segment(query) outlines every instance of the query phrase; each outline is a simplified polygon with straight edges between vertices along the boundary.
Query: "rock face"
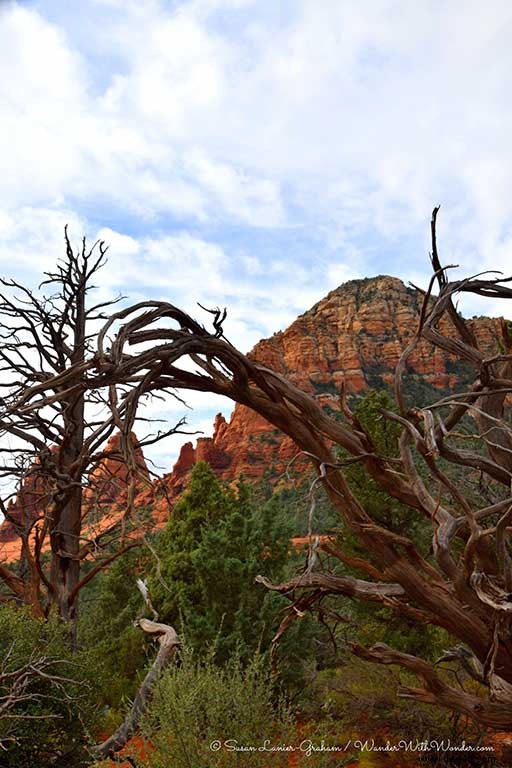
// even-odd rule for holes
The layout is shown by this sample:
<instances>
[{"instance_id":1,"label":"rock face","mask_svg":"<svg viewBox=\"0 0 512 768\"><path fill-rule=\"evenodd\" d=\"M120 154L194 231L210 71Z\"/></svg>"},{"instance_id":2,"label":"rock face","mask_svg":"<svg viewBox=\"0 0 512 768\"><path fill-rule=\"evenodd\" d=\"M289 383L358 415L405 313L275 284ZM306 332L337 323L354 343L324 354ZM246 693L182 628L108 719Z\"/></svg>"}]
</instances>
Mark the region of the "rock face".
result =
<instances>
[{"instance_id":1,"label":"rock face","mask_svg":"<svg viewBox=\"0 0 512 768\"><path fill-rule=\"evenodd\" d=\"M99 520L103 521L122 510L127 501L128 487L128 467L121 459L120 434L115 434L108 441L103 450L104 455L90 474L83 495L86 515L85 519L94 524ZM0 525L0 557L14 549L8 545L19 541L14 524L25 526L46 513L51 499L51 486L48 479L42 476L38 471L37 461L27 475L15 501L11 502L8 507L9 516L13 522L5 521ZM130 437L134 448L134 456L137 473L134 493L141 495L151 485L149 472L141 449L138 445L137 437L132 433Z\"/></svg>"},{"instance_id":2,"label":"rock face","mask_svg":"<svg viewBox=\"0 0 512 768\"><path fill-rule=\"evenodd\" d=\"M337 410L340 385L344 381L348 394L358 394L371 387L381 387L392 382L395 369L403 349L411 340L417 327L423 296L418 291L408 288L397 278L382 276L375 278L351 281L334 290L310 310L300 316L287 329L259 342L249 356L283 375L299 387L317 398L322 405ZM241 473L249 480L259 480L270 470L276 474L282 473L297 453L295 444L258 415L243 406L237 405L228 424L220 413L216 418L213 438L199 438L196 447L186 442L172 471L160 481L171 499L180 494L186 485L188 475L195 462L201 459L207 460L221 478L231 482ZM469 376L466 367L440 350L421 343L410 357L408 375L412 383L420 379L439 390L449 390ZM468 321L483 349L496 350L500 320L482 317Z\"/></svg>"},{"instance_id":3,"label":"rock face","mask_svg":"<svg viewBox=\"0 0 512 768\"><path fill-rule=\"evenodd\" d=\"M288 329L258 343L250 356L286 377L305 391L316 397L322 405L337 409L340 386L343 380L349 394L358 394L369 388L391 383L401 352L414 336L423 296L394 277L381 276L375 278L351 281L332 291L310 310L297 318ZM228 424L220 413L216 416L213 438L198 438L196 445L185 443L172 472L150 485L144 459L139 449L141 481L137 503L139 507L153 509L155 520L161 523L167 518L173 502L184 490L190 470L198 460L206 460L221 478L232 482L241 472L249 480L259 480L270 470L277 474L283 471L298 451L292 441L250 410L237 405ZM439 390L450 389L466 378L465 366L440 351L422 343L410 357L408 374L413 382L416 376ZM89 502L93 503L94 494L106 505L122 506L126 492L126 468L116 459L107 459L92 475ZM490 352L496 350L500 320L480 317L469 322L482 347ZM110 450L116 447L111 440Z\"/></svg>"},{"instance_id":4,"label":"rock face","mask_svg":"<svg viewBox=\"0 0 512 768\"><path fill-rule=\"evenodd\" d=\"M108 441L104 449L105 456L89 475L87 486L84 492L85 502L88 507L99 507L122 506L127 500L129 477L128 467L122 459L121 448L121 439L119 434L114 434ZM136 436L133 432L130 436L133 448L133 453L136 469L135 492L140 493L147 488L150 481L150 475L141 449L138 445L138 441Z\"/></svg>"},{"instance_id":5,"label":"rock face","mask_svg":"<svg viewBox=\"0 0 512 768\"><path fill-rule=\"evenodd\" d=\"M48 482L40 473L40 465L37 460L25 477L23 484L14 500L12 498L7 507L7 511L10 521L4 521L0 526L0 554L5 544L18 539L15 528L19 526L23 529L44 513L48 503L50 490Z\"/></svg>"}]
</instances>

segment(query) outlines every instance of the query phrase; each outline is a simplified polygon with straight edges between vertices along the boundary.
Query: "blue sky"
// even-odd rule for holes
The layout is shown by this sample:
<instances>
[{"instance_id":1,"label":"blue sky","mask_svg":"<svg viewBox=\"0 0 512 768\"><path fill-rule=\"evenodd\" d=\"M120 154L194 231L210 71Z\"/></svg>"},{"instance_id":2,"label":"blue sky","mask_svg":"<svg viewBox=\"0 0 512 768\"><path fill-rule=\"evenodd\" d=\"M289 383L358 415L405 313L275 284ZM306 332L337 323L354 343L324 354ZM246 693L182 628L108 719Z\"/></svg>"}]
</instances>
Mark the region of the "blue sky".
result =
<instances>
[{"instance_id":1,"label":"blue sky","mask_svg":"<svg viewBox=\"0 0 512 768\"><path fill-rule=\"evenodd\" d=\"M165 298L197 314L196 303L228 306L227 335L244 350L292 321L334 287L350 278L386 273L424 284L428 273L429 219L433 205L440 203L440 251L445 262L459 263L466 274L490 268L512 271L512 88L512 4L507 1L439 0L109 0L38 0L19 2L0 1L0 168L0 271L36 284L38 274L62 252L62 228L67 221L73 238L101 236L110 243L110 262L103 274L101 292ZM198 395L190 422L206 430L213 412L228 406ZM466 313L510 313L505 306L466 300ZM172 461L177 443L156 457L166 469ZM182 415L177 405L168 405L159 414L167 418Z\"/></svg>"}]
</instances>

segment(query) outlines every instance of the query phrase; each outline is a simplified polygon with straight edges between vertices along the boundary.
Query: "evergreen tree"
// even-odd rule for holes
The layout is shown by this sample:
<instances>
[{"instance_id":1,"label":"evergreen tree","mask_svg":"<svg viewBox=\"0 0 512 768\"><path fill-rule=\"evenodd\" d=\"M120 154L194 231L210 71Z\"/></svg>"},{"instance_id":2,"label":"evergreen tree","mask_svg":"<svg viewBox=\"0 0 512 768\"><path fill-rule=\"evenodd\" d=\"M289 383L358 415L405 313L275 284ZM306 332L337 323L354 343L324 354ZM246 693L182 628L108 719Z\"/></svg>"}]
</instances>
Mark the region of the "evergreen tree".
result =
<instances>
[{"instance_id":1,"label":"evergreen tree","mask_svg":"<svg viewBox=\"0 0 512 768\"><path fill-rule=\"evenodd\" d=\"M151 594L163 620L182 627L189 644L200 653L204 653L212 643L216 643L216 659L223 661L236 651L244 659L260 646L268 646L272 621L277 610L275 597L254 583L255 576L261 573L273 579L281 578L288 563L292 525L283 507L273 500L259 507L252 503L250 487L240 479L235 490L222 486L207 463L200 462L194 467L187 492L176 506L156 549L161 562L160 578L154 569L151 579Z\"/></svg>"}]
</instances>

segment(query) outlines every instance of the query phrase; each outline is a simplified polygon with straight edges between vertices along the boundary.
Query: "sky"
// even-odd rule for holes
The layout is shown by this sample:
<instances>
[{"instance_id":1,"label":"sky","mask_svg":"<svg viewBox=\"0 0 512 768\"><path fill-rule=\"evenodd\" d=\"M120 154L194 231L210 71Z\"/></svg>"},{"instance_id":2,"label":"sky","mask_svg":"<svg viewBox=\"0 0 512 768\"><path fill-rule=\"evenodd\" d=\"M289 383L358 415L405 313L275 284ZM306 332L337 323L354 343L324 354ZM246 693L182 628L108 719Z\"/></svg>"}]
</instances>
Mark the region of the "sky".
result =
<instances>
[{"instance_id":1,"label":"sky","mask_svg":"<svg viewBox=\"0 0 512 768\"><path fill-rule=\"evenodd\" d=\"M197 304L227 307L226 336L244 351L281 328L347 279L387 273L424 286L429 276L429 224L432 207L440 203L438 235L441 261L460 265L459 275L490 269L512 272L512 4L507 0L211 0L24 0L0 0L0 273L37 286L41 274L63 253L63 227L67 222L72 240L103 238L109 246L109 262L101 275L101 295L125 294L134 302L146 298L165 299L208 321ZM188 396L190 428L210 433L213 414L232 406L209 395ZM502 303L465 298L465 314L512 314ZM162 471L169 470L183 437L154 449L153 457ZM153 406L152 412L166 421L185 415L180 402Z\"/></svg>"}]
</instances>

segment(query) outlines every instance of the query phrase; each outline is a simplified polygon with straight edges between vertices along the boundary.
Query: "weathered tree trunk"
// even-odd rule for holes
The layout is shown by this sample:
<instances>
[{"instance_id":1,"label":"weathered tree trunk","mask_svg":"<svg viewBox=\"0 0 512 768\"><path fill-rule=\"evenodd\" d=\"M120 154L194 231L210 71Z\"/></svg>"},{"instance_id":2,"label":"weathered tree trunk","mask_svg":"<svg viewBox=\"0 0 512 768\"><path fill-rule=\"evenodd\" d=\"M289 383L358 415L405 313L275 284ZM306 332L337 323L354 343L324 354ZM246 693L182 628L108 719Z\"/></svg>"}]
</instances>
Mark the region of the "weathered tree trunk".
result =
<instances>
[{"instance_id":1,"label":"weathered tree trunk","mask_svg":"<svg viewBox=\"0 0 512 768\"><path fill-rule=\"evenodd\" d=\"M82 489L77 487L68 492L63 492L67 497L56 517L57 524L50 533L51 547L52 551L51 560L50 580L52 587L52 593L50 597L50 608L54 607L65 621L72 621L75 616L75 602L70 603L70 597L80 580L80 560L79 556L82 506ZM54 507L57 512L59 506L58 499Z\"/></svg>"},{"instance_id":2,"label":"weathered tree trunk","mask_svg":"<svg viewBox=\"0 0 512 768\"><path fill-rule=\"evenodd\" d=\"M144 619L139 619L138 624L144 631L157 637L160 646L157 656L145 677L136 695L130 711L123 722L113 734L101 744L96 746L94 750L98 756L105 758L110 757L123 748L134 733L147 706L153 694L154 688L163 671L171 662L180 644L179 639L175 631L171 626Z\"/></svg>"},{"instance_id":3,"label":"weathered tree trunk","mask_svg":"<svg viewBox=\"0 0 512 768\"><path fill-rule=\"evenodd\" d=\"M123 540L113 553L111 547L120 529L132 515L136 476L141 475L130 437L140 398L146 394L140 378L129 374L122 383L116 366L110 367L110 375L99 380L98 358L93 351L97 334L91 324L107 320L106 309L118 300L101 302L91 306L86 301L93 277L104 264L106 248L100 240L87 251L85 237L78 253L74 252L65 228L66 255L38 286L51 286L49 294L34 292L17 281L0 278L0 432L9 439L0 442L0 477L4 491L0 496L0 511L20 538L20 571L0 563L0 579L5 592L17 602L30 605L38 616L57 613L72 625L76 617L78 595L82 587L97 573L130 547ZM83 484L101 461L114 455L116 460L124 460L128 468L128 492L124 514L98 533L89 531L81 538L84 523ZM120 446L111 451L104 447L116 429L121 435ZM81 578L81 565L86 558L95 558L95 565ZM176 431L177 427L147 438L151 444ZM12 481L17 480L17 498L13 500ZM122 391L118 399L115 387L122 384ZM86 421L90 408L95 414ZM50 563L45 562L50 548Z\"/></svg>"},{"instance_id":4,"label":"weathered tree trunk","mask_svg":"<svg viewBox=\"0 0 512 768\"><path fill-rule=\"evenodd\" d=\"M85 416L85 404L83 390L72 394L68 398L63 397L63 438L57 458L61 480L57 480L58 488L55 494L54 519L50 524L50 534L52 554L51 573L50 579L54 591L51 601L65 621L73 622L76 614L76 601L70 602L70 597L74 592L80 578L80 538L83 511L82 504L82 480L80 471L84 448ZM74 331L73 346L70 357L70 365L77 368L84 364L85 357L86 312L85 305L86 279L81 277L74 300Z\"/></svg>"}]
</instances>

